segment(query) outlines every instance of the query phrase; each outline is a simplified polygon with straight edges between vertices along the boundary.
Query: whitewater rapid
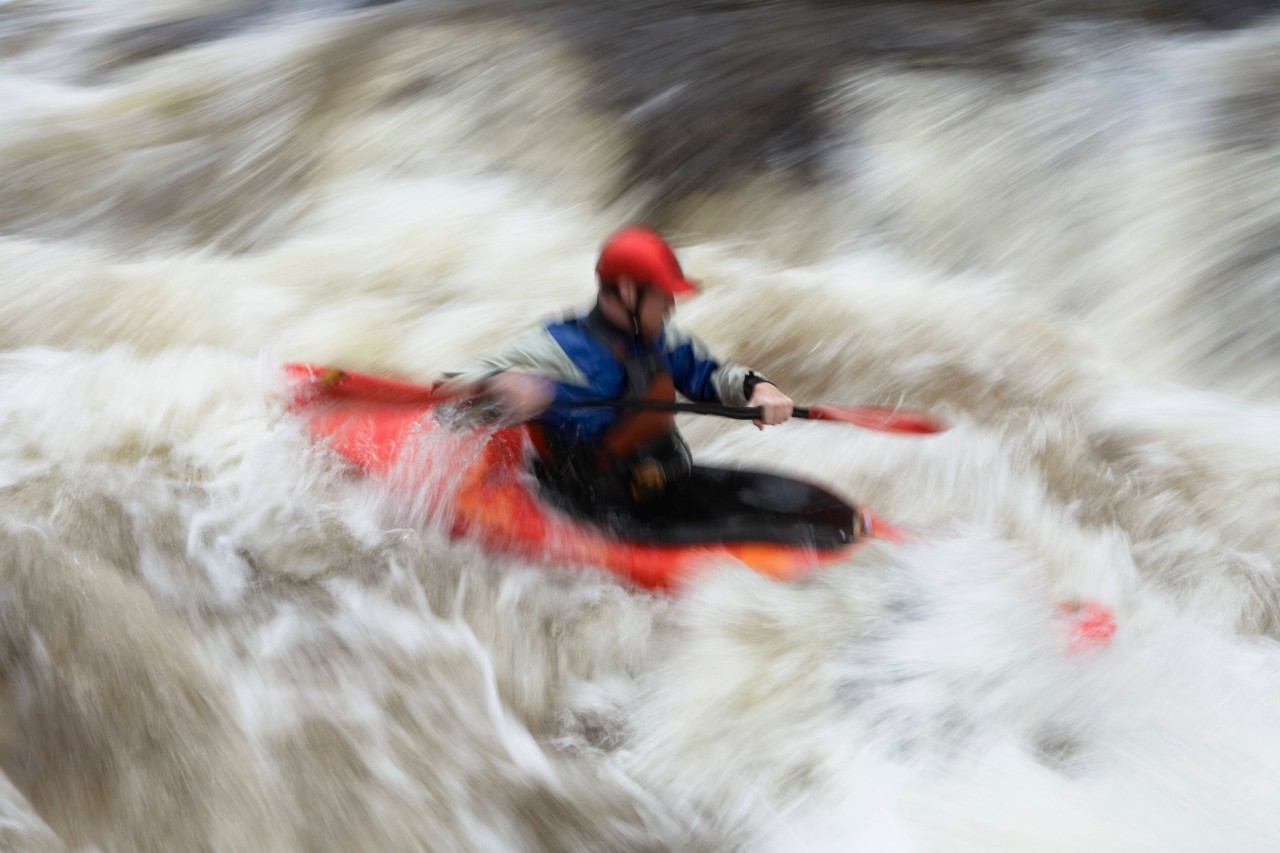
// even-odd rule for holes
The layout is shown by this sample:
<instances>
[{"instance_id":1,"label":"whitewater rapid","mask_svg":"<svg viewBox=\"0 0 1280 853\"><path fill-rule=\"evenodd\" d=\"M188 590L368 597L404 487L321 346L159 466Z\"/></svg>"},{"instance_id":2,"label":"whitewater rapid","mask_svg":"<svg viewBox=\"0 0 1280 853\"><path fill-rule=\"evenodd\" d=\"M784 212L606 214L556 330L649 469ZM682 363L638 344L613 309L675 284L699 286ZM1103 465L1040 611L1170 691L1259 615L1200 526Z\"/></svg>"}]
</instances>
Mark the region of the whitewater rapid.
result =
<instances>
[{"instance_id":1,"label":"whitewater rapid","mask_svg":"<svg viewBox=\"0 0 1280 853\"><path fill-rule=\"evenodd\" d=\"M887 7L934 23L912 42L887 11L865 53L829 37L857 8L807 3L689 7L394 3L383 5L0 2L0 848L19 850L483 850L1276 851L1280 843L1280 368L1276 354L1280 233L1280 25L1263 17L1233 31L1065 15L990 21L944 5ZM902 406L937 412L955 425L935 438L904 437L811 422L757 430L705 417L680 422L700 460L784 471L821 482L915 533L785 585L726 563L675 596L652 595L590 568L516 563L449 539L419 501L355 477L290 414L281 363L298 359L424 382L592 296L594 252L616 225L658 216L704 291L677 315L726 357L761 369L798 401ZM606 38L675 26L706 55L648 66L636 44L618 47L636 73L598 65ZM1107 603L1119 628L1105 648L1073 649L1057 606L1079 598ZM790 85L784 32L821 44L821 84ZM781 126L723 107L724 98L776 108Z\"/></svg>"}]
</instances>

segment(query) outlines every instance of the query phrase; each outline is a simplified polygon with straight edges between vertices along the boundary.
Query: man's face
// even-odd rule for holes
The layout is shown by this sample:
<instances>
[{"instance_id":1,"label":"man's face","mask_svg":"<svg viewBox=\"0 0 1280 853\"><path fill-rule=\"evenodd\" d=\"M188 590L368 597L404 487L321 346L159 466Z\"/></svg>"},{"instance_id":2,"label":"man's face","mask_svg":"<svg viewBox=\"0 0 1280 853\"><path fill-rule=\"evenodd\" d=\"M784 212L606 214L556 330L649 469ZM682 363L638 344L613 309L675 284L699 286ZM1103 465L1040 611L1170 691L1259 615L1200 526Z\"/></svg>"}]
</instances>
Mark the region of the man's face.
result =
<instances>
[{"instance_id":1,"label":"man's face","mask_svg":"<svg viewBox=\"0 0 1280 853\"><path fill-rule=\"evenodd\" d=\"M635 280L624 276L619 279L616 296L611 296L602 301L602 306L611 322L620 328L630 331L630 317L632 310L637 312L642 334L648 339L656 339L662 329L665 322L674 310L675 300L672 295L652 287L641 287Z\"/></svg>"},{"instance_id":2,"label":"man's face","mask_svg":"<svg viewBox=\"0 0 1280 853\"><path fill-rule=\"evenodd\" d=\"M666 319L673 313L675 302L674 297L664 291L649 287L640 292L640 309L639 313L641 329L646 338L655 339L661 331Z\"/></svg>"}]
</instances>

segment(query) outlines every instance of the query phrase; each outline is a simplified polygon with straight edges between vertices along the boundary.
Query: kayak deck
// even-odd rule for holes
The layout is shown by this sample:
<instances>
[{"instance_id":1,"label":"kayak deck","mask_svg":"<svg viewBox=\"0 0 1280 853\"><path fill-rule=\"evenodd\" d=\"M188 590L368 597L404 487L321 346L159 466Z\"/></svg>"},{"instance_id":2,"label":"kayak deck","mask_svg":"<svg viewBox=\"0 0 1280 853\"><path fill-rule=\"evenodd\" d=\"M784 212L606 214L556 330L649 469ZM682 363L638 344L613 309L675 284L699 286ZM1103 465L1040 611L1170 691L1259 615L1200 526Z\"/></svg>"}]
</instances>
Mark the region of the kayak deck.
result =
<instances>
[{"instance_id":1,"label":"kayak deck","mask_svg":"<svg viewBox=\"0 0 1280 853\"><path fill-rule=\"evenodd\" d=\"M838 550L857 539L862 522L853 507L825 489L796 479L758 471L730 469L695 465L687 477L672 486L659 500L622 508L575 507L540 476L539 498L549 506L604 529L617 538L654 544L679 545L712 542L755 542ZM535 473L541 474L539 464L534 463Z\"/></svg>"}]
</instances>

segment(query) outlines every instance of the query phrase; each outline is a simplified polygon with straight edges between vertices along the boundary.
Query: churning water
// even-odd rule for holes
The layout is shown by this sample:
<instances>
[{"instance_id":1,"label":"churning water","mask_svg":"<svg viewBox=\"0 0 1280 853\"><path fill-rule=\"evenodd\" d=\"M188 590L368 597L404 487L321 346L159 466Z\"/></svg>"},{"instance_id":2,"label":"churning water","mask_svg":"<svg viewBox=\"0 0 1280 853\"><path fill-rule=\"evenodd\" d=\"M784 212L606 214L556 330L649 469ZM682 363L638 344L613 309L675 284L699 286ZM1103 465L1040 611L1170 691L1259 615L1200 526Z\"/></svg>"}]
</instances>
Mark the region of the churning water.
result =
<instances>
[{"instance_id":1,"label":"churning water","mask_svg":"<svg viewBox=\"0 0 1280 853\"><path fill-rule=\"evenodd\" d=\"M1277 851L1280 835L1280 25L1261 17L1231 31L1126 17L1119 3L1076 16L1038 4L642 3L278 3L7 0L0 5L0 848L19 850L496 850ZM876 544L796 583L776 584L734 564L715 567L676 598L649 595L597 570L498 560L456 541L311 443L287 408L281 362L303 359L424 381L592 294L593 253L609 230L636 217L662 223L705 288L679 315L724 355L761 369L799 401L906 406L946 415L955 428L931 439L796 422L759 432L734 422L690 419L682 425L700 458L794 473L820 481L917 533L908 545ZM1079 596L1112 606L1119 630L1106 648L1072 649L1055 606Z\"/></svg>"}]
</instances>

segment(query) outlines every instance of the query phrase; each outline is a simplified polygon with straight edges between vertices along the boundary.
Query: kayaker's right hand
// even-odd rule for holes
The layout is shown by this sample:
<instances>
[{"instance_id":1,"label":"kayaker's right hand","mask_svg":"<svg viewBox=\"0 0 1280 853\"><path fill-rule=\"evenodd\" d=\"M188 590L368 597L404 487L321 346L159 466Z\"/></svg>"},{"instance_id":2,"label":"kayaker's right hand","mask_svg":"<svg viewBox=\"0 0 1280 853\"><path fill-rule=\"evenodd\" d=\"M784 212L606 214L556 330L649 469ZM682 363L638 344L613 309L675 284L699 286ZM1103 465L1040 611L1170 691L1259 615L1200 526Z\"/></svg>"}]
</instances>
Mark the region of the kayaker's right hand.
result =
<instances>
[{"instance_id":1,"label":"kayaker's right hand","mask_svg":"<svg viewBox=\"0 0 1280 853\"><path fill-rule=\"evenodd\" d=\"M748 407L757 407L761 409L761 417L753 422L759 429L763 429L765 425L773 425L783 423L791 417L793 412L793 400L769 382L761 382L755 386L751 397L748 403Z\"/></svg>"},{"instance_id":2,"label":"kayaker's right hand","mask_svg":"<svg viewBox=\"0 0 1280 853\"><path fill-rule=\"evenodd\" d=\"M501 409L501 420L506 423L519 423L530 420L543 412L554 400L554 388L552 383L544 377L517 371L507 370L493 376L484 383L484 394L494 400Z\"/></svg>"}]
</instances>

